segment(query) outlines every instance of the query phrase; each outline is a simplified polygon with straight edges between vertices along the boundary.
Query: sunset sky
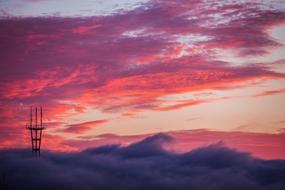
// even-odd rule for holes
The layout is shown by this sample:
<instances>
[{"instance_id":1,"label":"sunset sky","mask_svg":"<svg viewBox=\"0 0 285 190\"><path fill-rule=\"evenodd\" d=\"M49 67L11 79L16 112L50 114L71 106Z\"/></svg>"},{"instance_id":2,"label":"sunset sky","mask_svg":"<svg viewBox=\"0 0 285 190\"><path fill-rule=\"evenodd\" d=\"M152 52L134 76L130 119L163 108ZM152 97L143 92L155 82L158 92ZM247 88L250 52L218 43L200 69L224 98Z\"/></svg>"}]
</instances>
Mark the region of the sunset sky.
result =
<instances>
[{"instance_id":1,"label":"sunset sky","mask_svg":"<svg viewBox=\"0 0 285 190\"><path fill-rule=\"evenodd\" d=\"M168 147L178 152L213 143L221 142L231 147L246 151L263 158L285 158L285 4L283 0L238 1L230 0L223 1L203 0L84 0L0 0L0 148L30 147L29 134L25 127L29 119L29 106L43 106L44 120L47 128L44 132L43 149L66 151L82 150L87 147L115 143L128 144L142 139L150 134L165 132L177 139L174 144Z\"/></svg>"}]
</instances>

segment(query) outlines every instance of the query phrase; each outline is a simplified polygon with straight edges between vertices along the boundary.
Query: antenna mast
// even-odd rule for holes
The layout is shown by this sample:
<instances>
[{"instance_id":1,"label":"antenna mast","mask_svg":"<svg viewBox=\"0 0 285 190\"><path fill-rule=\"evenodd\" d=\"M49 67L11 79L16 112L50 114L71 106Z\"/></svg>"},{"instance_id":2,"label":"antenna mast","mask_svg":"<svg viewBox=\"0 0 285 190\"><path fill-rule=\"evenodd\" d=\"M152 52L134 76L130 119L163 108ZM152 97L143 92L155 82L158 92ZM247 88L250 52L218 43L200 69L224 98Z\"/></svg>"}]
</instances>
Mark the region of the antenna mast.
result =
<instances>
[{"instance_id":1,"label":"antenna mast","mask_svg":"<svg viewBox=\"0 0 285 190\"><path fill-rule=\"evenodd\" d=\"M43 116L42 107L39 107L39 110L40 114L38 114L38 107L35 107L34 110L32 106L30 109L30 122L26 127L29 131L30 129L30 135L32 147L32 152L33 156L38 157L40 157L40 150L41 146L42 132L45 128L42 121ZM38 115L40 115L40 123L38 123ZM34 115L33 113L34 111ZM34 121L35 119L35 123Z\"/></svg>"}]
</instances>

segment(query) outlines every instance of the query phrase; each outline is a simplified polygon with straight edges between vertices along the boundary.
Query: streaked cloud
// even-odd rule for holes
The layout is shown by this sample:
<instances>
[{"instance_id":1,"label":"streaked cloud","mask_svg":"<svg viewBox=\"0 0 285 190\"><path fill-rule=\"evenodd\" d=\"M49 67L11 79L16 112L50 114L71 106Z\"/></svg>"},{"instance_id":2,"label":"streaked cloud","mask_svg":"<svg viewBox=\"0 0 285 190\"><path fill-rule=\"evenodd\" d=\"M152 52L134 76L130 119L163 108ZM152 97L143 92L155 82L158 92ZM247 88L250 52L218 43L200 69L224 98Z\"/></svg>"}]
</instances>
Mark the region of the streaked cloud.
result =
<instances>
[{"instance_id":1,"label":"streaked cloud","mask_svg":"<svg viewBox=\"0 0 285 190\"><path fill-rule=\"evenodd\" d=\"M109 121L107 120L98 120L94 121L91 121L80 123L68 125L64 130L63 128L63 132L72 133L78 133L80 134L85 132L86 131L90 130L90 129L101 125Z\"/></svg>"}]
</instances>

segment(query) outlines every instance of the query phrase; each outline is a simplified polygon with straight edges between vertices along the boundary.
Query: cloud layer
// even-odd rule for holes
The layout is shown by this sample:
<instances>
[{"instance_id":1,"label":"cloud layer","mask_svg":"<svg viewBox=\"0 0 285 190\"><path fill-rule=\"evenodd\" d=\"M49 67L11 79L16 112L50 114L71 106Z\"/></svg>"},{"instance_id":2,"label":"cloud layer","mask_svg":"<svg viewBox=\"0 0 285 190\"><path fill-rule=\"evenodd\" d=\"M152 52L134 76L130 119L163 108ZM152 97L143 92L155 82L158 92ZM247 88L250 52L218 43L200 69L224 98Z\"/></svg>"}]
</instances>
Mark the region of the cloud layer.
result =
<instances>
[{"instance_id":1,"label":"cloud layer","mask_svg":"<svg viewBox=\"0 0 285 190\"><path fill-rule=\"evenodd\" d=\"M203 190L207 189L216 190L230 189L259 190L269 190L273 189L280 190L284 189L285 183L284 173L285 171L285 160L262 160L254 158L245 153L238 152L232 149L229 149L220 144L211 145L206 147L199 148L187 153L177 154L163 149L163 145L171 141L171 137L163 134L158 134L126 147L121 147L117 145L112 145L88 149L82 152L70 154L66 153L44 152L42 158L32 158L28 150L11 150L1 151L0 162L1 160L0 171L5 181L4 185L9 189L80 189L84 190L93 189L134 189L173 189L177 190L184 189L192 189Z\"/></svg>"}]
</instances>

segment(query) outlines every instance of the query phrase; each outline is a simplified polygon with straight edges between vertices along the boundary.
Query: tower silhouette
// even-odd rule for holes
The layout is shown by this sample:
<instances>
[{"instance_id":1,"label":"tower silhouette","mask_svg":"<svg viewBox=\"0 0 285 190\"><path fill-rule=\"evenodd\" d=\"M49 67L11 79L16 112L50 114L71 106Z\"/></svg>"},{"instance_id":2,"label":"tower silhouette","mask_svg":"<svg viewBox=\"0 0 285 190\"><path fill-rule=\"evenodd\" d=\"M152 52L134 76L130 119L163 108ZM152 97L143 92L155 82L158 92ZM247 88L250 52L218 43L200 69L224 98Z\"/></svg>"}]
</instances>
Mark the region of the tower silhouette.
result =
<instances>
[{"instance_id":1,"label":"tower silhouette","mask_svg":"<svg viewBox=\"0 0 285 190\"><path fill-rule=\"evenodd\" d=\"M38 123L38 107L34 107L36 108L34 110L32 106L30 109L30 122L26 126L27 129L30 130L30 135L32 147L32 152L33 156L38 157L40 156L41 144L42 136L42 132L45 128L42 121L43 117L42 107L39 107L39 110L40 120Z\"/></svg>"}]
</instances>

